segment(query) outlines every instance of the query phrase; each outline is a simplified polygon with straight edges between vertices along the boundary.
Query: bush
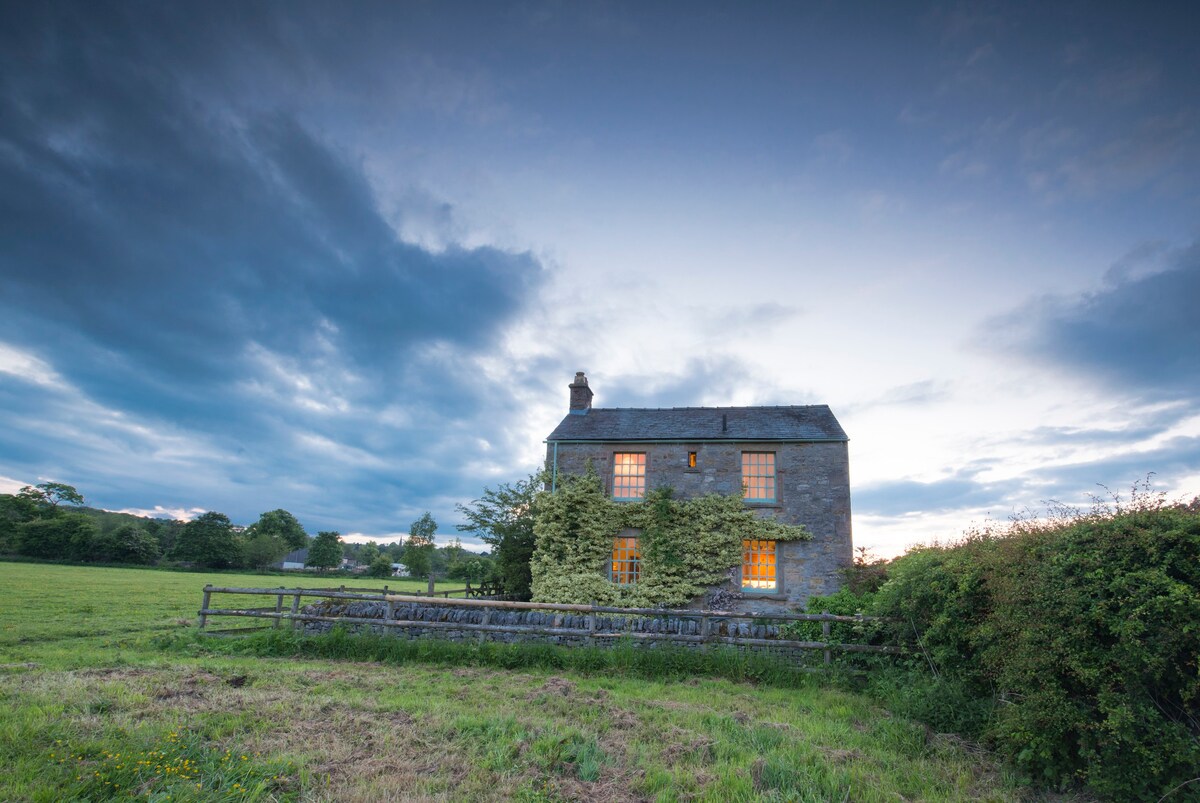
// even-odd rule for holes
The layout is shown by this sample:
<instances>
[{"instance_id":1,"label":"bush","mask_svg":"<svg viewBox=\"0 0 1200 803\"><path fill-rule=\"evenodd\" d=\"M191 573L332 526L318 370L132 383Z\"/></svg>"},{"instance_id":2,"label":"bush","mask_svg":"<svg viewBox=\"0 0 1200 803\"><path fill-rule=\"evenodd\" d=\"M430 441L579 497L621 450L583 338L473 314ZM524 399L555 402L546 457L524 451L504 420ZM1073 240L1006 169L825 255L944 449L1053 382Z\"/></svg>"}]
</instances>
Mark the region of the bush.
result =
<instances>
[{"instance_id":1,"label":"bush","mask_svg":"<svg viewBox=\"0 0 1200 803\"><path fill-rule=\"evenodd\" d=\"M93 559L102 562L127 563L148 565L156 562L160 554L158 542L156 538L141 528L131 524L124 524L110 533L101 535L95 538Z\"/></svg>"},{"instance_id":2,"label":"bush","mask_svg":"<svg viewBox=\"0 0 1200 803\"><path fill-rule=\"evenodd\" d=\"M53 517L37 519L20 524L17 528L17 537L20 554L30 557L59 560L92 560L94 543L99 535L99 529L87 515L76 513L64 513Z\"/></svg>"},{"instance_id":3,"label":"bush","mask_svg":"<svg viewBox=\"0 0 1200 803\"><path fill-rule=\"evenodd\" d=\"M872 613L896 618L897 635L920 639L916 659L903 686L893 678L880 684L880 691L905 712L987 739L1017 766L1043 782L1062 787L1081 780L1102 796L1130 800L1155 800L1175 786L1196 776L1200 761L1200 517L1194 509L1152 504L1129 510L1081 515L1046 526L1022 522L1001 533L977 533L953 548L922 548L894 561L874 600ZM922 661L928 666L923 683L916 681Z\"/></svg>"}]
</instances>

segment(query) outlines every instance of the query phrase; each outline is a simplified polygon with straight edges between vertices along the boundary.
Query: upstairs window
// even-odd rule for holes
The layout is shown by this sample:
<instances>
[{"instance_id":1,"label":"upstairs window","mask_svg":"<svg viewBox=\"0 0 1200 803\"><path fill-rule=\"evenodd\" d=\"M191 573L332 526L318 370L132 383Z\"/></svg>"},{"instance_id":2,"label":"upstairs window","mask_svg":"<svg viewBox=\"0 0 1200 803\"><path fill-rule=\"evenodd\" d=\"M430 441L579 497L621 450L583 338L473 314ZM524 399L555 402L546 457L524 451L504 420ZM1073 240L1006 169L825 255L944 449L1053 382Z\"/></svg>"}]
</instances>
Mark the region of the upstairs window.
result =
<instances>
[{"instance_id":1,"label":"upstairs window","mask_svg":"<svg viewBox=\"0 0 1200 803\"><path fill-rule=\"evenodd\" d=\"M771 452L742 452L742 479L745 499L754 502L774 502L776 498L775 453Z\"/></svg>"},{"instance_id":2,"label":"upstairs window","mask_svg":"<svg viewBox=\"0 0 1200 803\"><path fill-rule=\"evenodd\" d=\"M611 582L622 585L632 585L638 582L640 571L640 555L637 537L616 537L614 541L612 553L611 572Z\"/></svg>"},{"instance_id":3,"label":"upstairs window","mask_svg":"<svg viewBox=\"0 0 1200 803\"><path fill-rule=\"evenodd\" d=\"M743 590L749 592L769 592L778 590L776 572L776 542L767 540L743 540L742 585Z\"/></svg>"},{"instance_id":4,"label":"upstairs window","mask_svg":"<svg viewBox=\"0 0 1200 803\"><path fill-rule=\"evenodd\" d=\"M639 500L645 497L645 483L646 457L645 453L616 453L614 457L613 478L613 499Z\"/></svg>"}]
</instances>

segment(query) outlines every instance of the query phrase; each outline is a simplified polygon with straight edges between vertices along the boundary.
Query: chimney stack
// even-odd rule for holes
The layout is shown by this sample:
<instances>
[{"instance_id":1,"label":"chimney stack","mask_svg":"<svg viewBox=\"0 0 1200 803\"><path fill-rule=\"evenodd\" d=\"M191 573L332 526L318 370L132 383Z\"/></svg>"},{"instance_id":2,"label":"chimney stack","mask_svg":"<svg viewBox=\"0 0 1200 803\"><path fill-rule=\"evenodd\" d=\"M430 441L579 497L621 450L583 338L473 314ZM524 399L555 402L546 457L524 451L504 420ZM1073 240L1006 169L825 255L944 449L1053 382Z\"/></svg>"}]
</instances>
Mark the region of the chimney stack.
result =
<instances>
[{"instance_id":1,"label":"chimney stack","mask_svg":"<svg viewBox=\"0 0 1200 803\"><path fill-rule=\"evenodd\" d=\"M593 393L590 389L584 372L580 371L576 373L574 381L569 385L570 391L570 414L586 414L591 407Z\"/></svg>"}]
</instances>

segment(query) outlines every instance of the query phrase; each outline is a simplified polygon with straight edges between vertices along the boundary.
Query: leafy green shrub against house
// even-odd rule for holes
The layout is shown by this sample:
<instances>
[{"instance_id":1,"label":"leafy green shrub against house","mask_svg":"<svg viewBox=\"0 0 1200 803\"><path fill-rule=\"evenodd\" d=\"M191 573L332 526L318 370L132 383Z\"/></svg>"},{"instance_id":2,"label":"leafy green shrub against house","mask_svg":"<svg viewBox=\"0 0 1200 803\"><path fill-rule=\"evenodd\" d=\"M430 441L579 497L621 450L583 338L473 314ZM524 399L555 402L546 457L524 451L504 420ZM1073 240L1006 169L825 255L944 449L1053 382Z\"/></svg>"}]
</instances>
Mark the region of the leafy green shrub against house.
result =
<instances>
[{"instance_id":1,"label":"leafy green shrub against house","mask_svg":"<svg viewBox=\"0 0 1200 803\"><path fill-rule=\"evenodd\" d=\"M921 644L908 682L890 682L889 699L905 712L944 718L934 726L957 725L990 742L1019 767L1051 786L1082 782L1107 799L1156 800L1177 785L1200 776L1200 512L1194 501L1191 506L1142 505L1136 509L1086 515L1053 525L1019 524L1002 533L978 534L951 548L922 548L894 561L887 569L888 578L870 600L869 613L896 618L900 636ZM961 701L952 712L937 704L952 697ZM1181 799L1196 799L1196 788L1181 789Z\"/></svg>"},{"instance_id":2,"label":"leafy green shrub against house","mask_svg":"<svg viewBox=\"0 0 1200 803\"><path fill-rule=\"evenodd\" d=\"M534 527L536 546L531 563L533 600L546 602L591 603L632 607L682 606L712 588L729 582L729 572L742 564L744 538L783 541L807 540L811 537L804 528L758 517L745 507L742 495L708 495L685 500L674 499L669 488L648 491L643 502L616 502L606 494L599 476L592 470L581 476L560 476L556 492L540 494L535 502ZM609 577L615 538L628 531L637 531L640 545L637 583L619 585Z\"/></svg>"}]
</instances>

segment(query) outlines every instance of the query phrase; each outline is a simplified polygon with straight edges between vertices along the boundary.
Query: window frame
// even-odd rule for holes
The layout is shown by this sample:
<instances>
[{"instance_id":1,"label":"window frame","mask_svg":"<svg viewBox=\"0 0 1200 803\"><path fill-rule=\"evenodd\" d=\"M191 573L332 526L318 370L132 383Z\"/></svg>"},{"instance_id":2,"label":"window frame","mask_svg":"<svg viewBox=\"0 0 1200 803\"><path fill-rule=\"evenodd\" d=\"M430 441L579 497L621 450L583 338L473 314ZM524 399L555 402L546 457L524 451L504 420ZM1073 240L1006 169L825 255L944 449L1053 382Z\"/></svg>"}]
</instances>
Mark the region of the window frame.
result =
<instances>
[{"instance_id":1,"label":"window frame","mask_svg":"<svg viewBox=\"0 0 1200 803\"><path fill-rule=\"evenodd\" d=\"M648 460L646 452L613 452L611 499L618 502L639 502L645 500L647 487L647 476ZM634 487L626 484L619 484L620 479L628 480L640 477L640 496L618 495L618 488L626 489ZM641 459L631 465L641 468L640 473L618 473L619 466L628 466L632 464L620 462L620 457L635 457Z\"/></svg>"},{"instance_id":2,"label":"window frame","mask_svg":"<svg viewBox=\"0 0 1200 803\"><path fill-rule=\"evenodd\" d=\"M610 581L616 585L627 586L637 585L640 580L640 537L636 533L631 535L627 534L619 534L614 537L610 555L608 576ZM619 568L619 564L625 567Z\"/></svg>"},{"instance_id":3,"label":"window frame","mask_svg":"<svg viewBox=\"0 0 1200 803\"><path fill-rule=\"evenodd\" d=\"M761 504L766 505L777 504L779 498L777 477L776 452L772 451L754 451L742 450L741 455L741 472L744 502L751 504ZM764 472L747 474L747 457L755 457L770 457L769 461L763 461L759 466L766 466L769 462L770 470L769 474ZM750 496L755 487L748 479L759 479L764 481L764 491L768 484L771 492L770 497L762 497ZM749 467L754 468L755 464L751 463Z\"/></svg>"},{"instance_id":4,"label":"window frame","mask_svg":"<svg viewBox=\"0 0 1200 803\"><path fill-rule=\"evenodd\" d=\"M739 581L741 593L757 595L777 595L783 593L779 568L780 542L766 539L743 539L741 572ZM766 588L747 585L747 580L762 582L763 570L750 572L756 577L748 577L747 570L749 566L769 567L772 587ZM748 560L754 556L764 556L770 554L771 561L762 560L756 561ZM764 549L761 545L770 545L770 549Z\"/></svg>"}]
</instances>

